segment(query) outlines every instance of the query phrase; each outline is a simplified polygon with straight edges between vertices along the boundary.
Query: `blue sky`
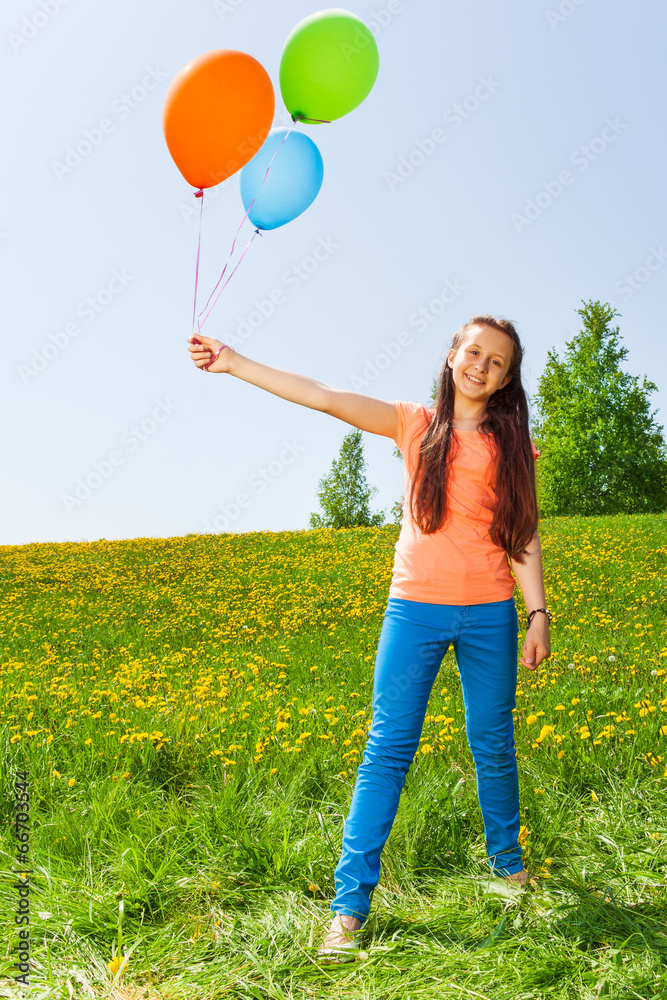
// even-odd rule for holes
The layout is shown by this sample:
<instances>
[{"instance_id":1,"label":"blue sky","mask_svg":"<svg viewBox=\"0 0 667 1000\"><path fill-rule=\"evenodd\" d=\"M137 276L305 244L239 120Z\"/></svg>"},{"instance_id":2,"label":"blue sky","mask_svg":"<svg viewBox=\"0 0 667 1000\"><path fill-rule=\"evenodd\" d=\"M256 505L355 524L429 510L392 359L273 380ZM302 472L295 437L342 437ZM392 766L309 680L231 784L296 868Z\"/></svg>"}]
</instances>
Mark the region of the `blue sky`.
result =
<instances>
[{"instance_id":1,"label":"blue sky","mask_svg":"<svg viewBox=\"0 0 667 1000\"><path fill-rule=\"evenodd\" d=\"M618 0L493 0L448 4L430 0L359 0L348 7L369 25L379 46L380 68L374 90L360 107L330 125L299 126L319 145L325 179L317 199L301 217L256 239L203 330L259 361L379 398L426 401L455 329L478 311L513 319L525 346L524 382L533 394L550 348L560 351L577 331L582 298L614 302L630 374L650 377L659 388L650 401L667 425L664 301L667 254L663 54L667 12L660 4ZM176 72L199 53L228 47L250 53L266 67L276 90L276 126L288 123L277 80L283 42L298 21L321 8L299 0L114 0L5 0L0 17L4 196L0 213L3 355L2 544L307 528L317 488L351 426L226 375L200 373L190 361L185 340L190 332L197 233L196 201L167 151L160 122L164 93ZM200 287L209 295L244 214L237 175L206 194ZM388 512L402 490L402 471L391 440L364 433L368 480L380 489L371 506ZM247 221L240 235L244 246L253 231Z\"/></svg>"}]
</instances>

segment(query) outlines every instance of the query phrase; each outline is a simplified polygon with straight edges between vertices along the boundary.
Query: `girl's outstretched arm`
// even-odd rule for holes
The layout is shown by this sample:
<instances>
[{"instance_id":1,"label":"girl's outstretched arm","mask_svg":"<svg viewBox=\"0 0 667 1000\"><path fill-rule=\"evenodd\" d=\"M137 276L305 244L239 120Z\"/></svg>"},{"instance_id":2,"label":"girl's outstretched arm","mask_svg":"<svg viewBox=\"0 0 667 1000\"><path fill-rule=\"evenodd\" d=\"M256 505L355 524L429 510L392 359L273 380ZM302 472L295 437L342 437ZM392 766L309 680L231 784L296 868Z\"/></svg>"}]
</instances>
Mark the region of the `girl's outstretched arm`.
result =
<instances>
[{"instance_id":1,"label":"girl's outstretched arm","mask_svg":"<svg viewBox=\"0 0 667 1000\"><path fill-rule=\"evenodd\" d=\"M536 531L529 545L522 564L510 559L511 569L519 585L528 613L535 609L547 607L544 585L542 557L539 535ZM549 619L545 614L539 613L534 616L526 634L522 649L522 657L519 662L532 671L551 654Z\"/></svg>"},{"instance_id":2,"label":"girl's outstretched arm","mask_svg":"<svg viewBox=\"0 0 667 1000\"><path fill-rule=\"evenodd\" d=\"M206 371L216 373L227 373L253 384L287 400L330 414L362 430L381 435L395 438L398 432L398 422L397 409L394 403L357 393L333 388L307 376L262 364L225 347ZM188 346L193 362L202 369L221 346L222 342L196 334L199 343L194 343L194 337L188 338Z\"/></svg>"}]
</instances>

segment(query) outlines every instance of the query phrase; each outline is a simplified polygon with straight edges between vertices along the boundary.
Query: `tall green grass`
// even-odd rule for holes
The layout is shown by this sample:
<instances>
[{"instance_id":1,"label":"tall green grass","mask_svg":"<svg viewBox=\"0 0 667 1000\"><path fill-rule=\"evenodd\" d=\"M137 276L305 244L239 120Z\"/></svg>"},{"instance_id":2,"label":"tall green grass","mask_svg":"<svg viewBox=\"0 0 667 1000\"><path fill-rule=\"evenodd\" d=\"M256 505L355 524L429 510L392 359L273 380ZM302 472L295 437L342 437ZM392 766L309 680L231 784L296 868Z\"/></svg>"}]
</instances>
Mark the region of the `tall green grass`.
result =
<instances>
[{"instance_id":1,"label":"tall green grass","mask_svg":"<svg viewBox=\"0 0 667 1000\"><path fill-rule=\"evenodd\" d=\"M397 526L0 548L2 597L1 896L0 997L290 998L294 997L409 998L667 998L667 673L667 517L651 516L547 519L540 525L548 603L555 610L551 659L533 674L520 668L516 717L525 858L543 888L530 896L488 875L472 759L466 743L454 652L448 651L432 693L421 749L408 775L367 926L364 960L337 967L317 965L312 957L328 924L343 825L371 717L372 669L391 573ZM22 992L14 983L17 937L13 784L21 767L30 773L31 989ZM522 624L525 610L517 587L516 598ZM128 963L115 973L115 955Z\"/></svg>"}]
</instances>

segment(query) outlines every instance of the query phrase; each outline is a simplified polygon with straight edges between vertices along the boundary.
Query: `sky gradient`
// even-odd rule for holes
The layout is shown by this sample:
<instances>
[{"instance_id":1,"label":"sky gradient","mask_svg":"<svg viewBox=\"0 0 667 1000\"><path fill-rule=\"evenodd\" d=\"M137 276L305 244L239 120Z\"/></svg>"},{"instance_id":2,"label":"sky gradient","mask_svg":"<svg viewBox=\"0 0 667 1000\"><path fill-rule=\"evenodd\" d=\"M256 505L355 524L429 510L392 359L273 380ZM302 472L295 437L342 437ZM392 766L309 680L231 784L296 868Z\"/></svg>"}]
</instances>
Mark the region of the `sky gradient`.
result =
<instances>
[{"instance_id":1,"label":"sky gradient","mask_svg":"<svg viewBox=\"0 0 667 1000\"><path fill-rule=\"evenodd\" d=\"M550 348L561 352L578 329L581 300L598 299L615 304L628 371L658 384L650 402L660 424L667 424L667 370L663 305L667 257L663 55L667 10L656 1L602 0L513 0L442 4L433 0L361 1L347 7L369 24L378 44L381 65L373 92L356 110L329 125L298 126L318 144L325 165L320 195L300 218L255 240L203 330L256 360L380 398L425 401L457 327L479 311L513 320L525 347L524 382L534 394ZM197 371L186 350L191 321L197 234L197 203L166 148L160 120L165 91L178 70L198 54L223 47L250 53L266 67L276 91L276 126L289 124L277 80L283 42L298 20L322 8L297 0L141 0L41 0L5 0L1 14L2 127L6 141L0 233L4 310L2 544L307 528L319 479L327 473L350 426L234 378ZM205 194L200 288L209 295L244 215L237 175ZM364 433L368 481L380 489L370 506L387 512L402 493L403 473L390 439ZM239 238L244 247L253 232L247 221Z\"/></svg>"}]
</instances>

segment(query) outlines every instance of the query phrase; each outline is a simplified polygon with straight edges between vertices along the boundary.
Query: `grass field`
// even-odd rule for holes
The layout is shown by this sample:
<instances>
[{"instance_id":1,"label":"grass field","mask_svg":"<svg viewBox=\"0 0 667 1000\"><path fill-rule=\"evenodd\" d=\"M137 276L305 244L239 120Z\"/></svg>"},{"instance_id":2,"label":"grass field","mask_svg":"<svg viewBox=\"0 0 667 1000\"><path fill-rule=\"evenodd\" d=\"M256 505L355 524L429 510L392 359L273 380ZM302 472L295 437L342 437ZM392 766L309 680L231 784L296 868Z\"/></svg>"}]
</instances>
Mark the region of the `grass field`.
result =
<instances>
[{"instance_id":1,"label":"grass field","mask_svg":"<svg viewBox=\"0 0 667 1000\"><path fill-rule=\"evenodd\" d=\"M543 883L536 894L519 893L488 874L472 759L465 740L462 699L452 650L445 656L389 841L364 943L366 960L331 968L313 963L314 950L327 924L344 821L370 722L373 666L399 527L366 528L0 547L2 782L0 997L241 998L557 998L667 999L667 515L544 519L540 526L548 604L554 611L551 658L533 674L520 667L515 718L526 863ZM30 989L15 984L19 939L17 874L29 862ZM29 813L27 853L17 865L16 811ZM15 786L23 770L30 803L17 807ZM524 638L525 609L517 587L516 600Z\"/></svg>"}]
</instances>

